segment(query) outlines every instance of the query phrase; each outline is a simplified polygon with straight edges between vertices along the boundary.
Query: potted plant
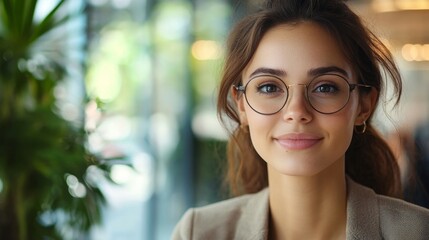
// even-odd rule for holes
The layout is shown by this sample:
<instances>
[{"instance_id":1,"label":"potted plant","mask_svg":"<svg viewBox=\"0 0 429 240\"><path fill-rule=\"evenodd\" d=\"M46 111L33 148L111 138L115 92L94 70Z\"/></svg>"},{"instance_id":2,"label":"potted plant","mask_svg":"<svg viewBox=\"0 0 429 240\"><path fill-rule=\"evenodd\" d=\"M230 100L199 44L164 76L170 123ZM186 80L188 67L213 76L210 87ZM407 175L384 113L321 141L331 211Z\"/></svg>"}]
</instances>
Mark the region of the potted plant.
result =
<instances>
[{"instance_id":1,"label":"potted plant","mask_svg":"<svg viewBox=\"0 0 429 240\"><path fill-rule=\"evenodd\" d=\"M60 14L65 2L61 0L43 19L36 21L35 16L37 0L0 0L0 239L76 239L86 235L92 225L100 222L100 211L105 201L103 194L87 171L99 163L96 157L86 149L86 135L83 122L77 123L66 120L58 112L57 101L54 94L55 88L60 84L67 74L65 63L53 56L63 54L64 49L54 42L50 42L49 34L52 30L57 29L70 19L70 14ZM41 49L36 46L43 41L48 48Z\"/></svg>"}]
</instances>

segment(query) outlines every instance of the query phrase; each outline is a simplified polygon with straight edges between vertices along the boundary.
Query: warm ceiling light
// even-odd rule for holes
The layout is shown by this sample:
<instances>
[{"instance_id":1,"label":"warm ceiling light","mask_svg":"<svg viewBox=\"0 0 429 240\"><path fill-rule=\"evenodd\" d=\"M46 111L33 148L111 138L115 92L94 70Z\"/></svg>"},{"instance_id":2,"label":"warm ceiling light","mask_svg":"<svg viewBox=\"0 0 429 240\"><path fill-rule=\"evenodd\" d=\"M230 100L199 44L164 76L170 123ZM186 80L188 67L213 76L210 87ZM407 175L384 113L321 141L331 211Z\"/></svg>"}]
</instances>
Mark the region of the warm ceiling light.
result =
<instances>
[{"instance_id":1,"label":"warm ceiling light","mask_svg":"<svg viewBox=\"0 0 429 240\"><path fill-rule=\"evenodd\" d=\"M372 6L375 11L380 12L398 11L405 10L425 10L429 9L429 0L373 0L372 2Z\"/></svg>"},{"instance_id":2,"label":"warm ceiling light","mask_svg":"<svg viewBox=\"0 0 429 240\"><path fill-rule=\"evenodd\" d=\"M204 40L197 40L199 41L194 42L191 49L193 57L199 60L212 60L220 58L221 48L219 45L216 41Z\"/></svg>"},{"instance_id":3,"label":"warm ceiling light","mask_svg":"<svg viewBox=\"0 0 429 240\"><path fill-rule=\"evenodd\" d=\"M422 56L423 60L428 61L429 61L429 44L424 44L422 48Z\"/></svg>"},{"instance_id":4,"label":"warm ceiling light","mask_svg":"<svg viewBox=\"0 0 429 240\"><path fill-rule=\"evenodd\" d=\"M419 44L406 44L402 47L401 54L402 52L402 57L407 61L429 61L429 44L423 44L425 45Z\"/></svg>"}]
</instances>

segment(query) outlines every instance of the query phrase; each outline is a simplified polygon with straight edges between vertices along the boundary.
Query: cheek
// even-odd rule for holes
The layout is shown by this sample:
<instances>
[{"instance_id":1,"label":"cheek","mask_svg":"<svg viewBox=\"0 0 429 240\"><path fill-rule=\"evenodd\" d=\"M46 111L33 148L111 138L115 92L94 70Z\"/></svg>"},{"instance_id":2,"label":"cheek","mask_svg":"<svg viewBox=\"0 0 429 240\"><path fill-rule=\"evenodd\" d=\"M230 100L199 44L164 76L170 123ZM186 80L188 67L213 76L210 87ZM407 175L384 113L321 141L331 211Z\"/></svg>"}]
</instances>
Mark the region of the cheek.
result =
<instances>
[{"instance_id":1,"label":"cheek","mask_svg":"<svg viewBox=\"0 0 429 240\"><path fill-rule=\"evenodd\" d=\"M251 139L253 145L257 151L263 150L268 142L269 142L273 126L275 126L277 119L273 116L265 116L257 113L252 110L246 110L246 116L249 126L250 135Z\"/></svg>"},{"instance_id":2,"label":"cheek","mask_svg":"<svg viewBox=\"0 0 429 240\"><path fill-rule=\"evenodd\" d=\"M357 115L357 105L353 104L353 107L347 108L340 112L329 117L324 119L323 123L324 127L329 133L330 137L333 142L332 145L337 145L339 149L347 150L350 144L353 135L355 119Z\"/></svg>"},{"instance_id":3,"label":"cheek","mask_svg":"<svg viewBox=\"0 0 429 240\"><path fill-rule=\"evenodd\" d=\"M325 125L334 130L336 131L334 132L346 134L352 131L354 127L355 118L356 118L354 113L352 112L345 112L344 114L340 114L331 116L325 120Z\"/></svg>"},{"instance_id":4,"label":"cheek","mask_svg":"<svg viewBox=\"0 0 429 240\"><path fill-rule=\"evenodd\" d=\"M327 122L325 126L329 133L332 140L339 146L344 146L340 148L345 148L347 149L351 141L353 134L353 124L349 121L345 122L344 119L332 119L331 121Z\"/></svg>"},{"instance_id":5,"label":"cheek","mask_svg":"<svg viewBox=\"0 0 429 240\"><path fill-rule=\"evenodd\" d=\"M246 114L247 120L248 121L250 134L256 137L261 138L262 136L267 134L269 130L269 126L273 124L269 119L271 118L269 117L255 113L249 113L251 114Z\"/></svg>"}]
</instances>

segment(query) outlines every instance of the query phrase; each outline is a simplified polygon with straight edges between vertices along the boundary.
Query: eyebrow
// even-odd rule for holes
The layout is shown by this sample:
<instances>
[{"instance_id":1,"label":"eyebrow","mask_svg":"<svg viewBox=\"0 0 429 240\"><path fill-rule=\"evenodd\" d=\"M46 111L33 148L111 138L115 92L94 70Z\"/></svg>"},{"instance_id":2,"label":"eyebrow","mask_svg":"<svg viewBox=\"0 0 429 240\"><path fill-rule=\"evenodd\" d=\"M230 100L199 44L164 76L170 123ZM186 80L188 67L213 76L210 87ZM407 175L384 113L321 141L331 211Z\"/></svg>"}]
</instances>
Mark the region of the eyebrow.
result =
<instances>
[{"instance_id":1,"label":"eyebrow","mask_svg":"<svg viewBox=\"0 0 429 240\"><path fill-rule=\"evenodd\" d=\"M338 73L346 77L350 76L349 75L345 69L335 66L328 66L326 67L320 67L311 69L308 71L308 75L313 77L316 76L323 75L329 73ZM258 68L250 74L249 78L251 78L257 75L262 74L267 74L276 76L281 77L283 77L287 75L286 71L279 69L275 69L271 68L261 67L262 68Z\"/></svg>"},{"instance_id":2,"label":"eyebrow","mask_svg":"<svg viewBox=\"0 0 429 240\"><path fill-rule=\"evenodd\" d=\"M277 76L282 77L287 75L285 71L280 69L275 69L271 68L261 67L262 68L258 68L250 74L249 78L251 78L257 75L262 74L266 74L273 75Z\"/></svg>"},{"instance_id":3,"label":"eyebrow","mask_svg":"<svg viewBox=\"0 0 429 240\"><path fill-rule=\"evenodd\" d=\"M329 73L338 73L344 76L345 77L349 77L349 75L345 69L335 66L328 66L326 67L321 67L312 69L308 71L308 75L312 76L316 76L323 75Z\"/></svg>"}]
</instances>

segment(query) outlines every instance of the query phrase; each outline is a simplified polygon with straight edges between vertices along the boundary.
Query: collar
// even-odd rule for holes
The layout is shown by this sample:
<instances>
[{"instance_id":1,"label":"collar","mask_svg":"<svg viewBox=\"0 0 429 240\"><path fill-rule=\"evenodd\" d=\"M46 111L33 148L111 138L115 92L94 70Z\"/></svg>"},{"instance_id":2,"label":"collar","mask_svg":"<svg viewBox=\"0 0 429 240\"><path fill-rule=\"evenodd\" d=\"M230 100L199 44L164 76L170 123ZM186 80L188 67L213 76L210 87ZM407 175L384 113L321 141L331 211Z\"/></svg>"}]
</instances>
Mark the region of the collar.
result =
<instances>
[{"instance_id":1,"label":"collar","mask_svg":"<svg viewBox=\"0 0 429 240\"><path fill-rule=\"evenodd\" d=\"M351 178L347 177L347 213L346 236L346 240L369 239L375 240L382 239L380 232L379 212L377 198L374 191L355 182ZM243 210L243 216L238 224L238 228L236 228L241 230L237 233L238 239L264 240L268 239L269 221L269 189L265 188L250 198Z\"/></svg>"}]
</instances>

